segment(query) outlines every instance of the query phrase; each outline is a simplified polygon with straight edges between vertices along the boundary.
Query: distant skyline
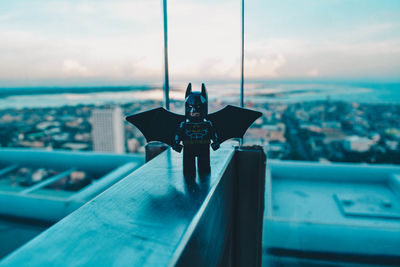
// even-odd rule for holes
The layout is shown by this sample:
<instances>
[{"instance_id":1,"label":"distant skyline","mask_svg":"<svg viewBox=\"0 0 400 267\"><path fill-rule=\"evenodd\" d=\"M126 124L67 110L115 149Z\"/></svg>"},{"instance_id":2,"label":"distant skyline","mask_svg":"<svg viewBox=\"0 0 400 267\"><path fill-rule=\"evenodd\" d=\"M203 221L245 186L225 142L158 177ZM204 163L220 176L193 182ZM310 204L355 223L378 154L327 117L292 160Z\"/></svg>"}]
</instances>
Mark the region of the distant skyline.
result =
<instances>
[{"instance_id":1,"label":"distant skyline","mask_svg":"<svg viewBox=\"0 0 400 267\"><path fill-rule=\"evenodd\" d=\"M42 0L33 1L23 0L15 1L3 0L0 5L0 87L15 86L70 86L152 84L162 84L163 63L162 0L71 1L63 0L58 1ZM249 0L245 2L245 75L247 80L345 80L391 82L400 82L400 0L342 0L320 1L316 0L300 1L291 0L281 1ZM240 23L241 1L181 0L169 0L168 4L170 79L172 84L190 81L235 81L240 79Z\"/></svg>"}]
</instances>

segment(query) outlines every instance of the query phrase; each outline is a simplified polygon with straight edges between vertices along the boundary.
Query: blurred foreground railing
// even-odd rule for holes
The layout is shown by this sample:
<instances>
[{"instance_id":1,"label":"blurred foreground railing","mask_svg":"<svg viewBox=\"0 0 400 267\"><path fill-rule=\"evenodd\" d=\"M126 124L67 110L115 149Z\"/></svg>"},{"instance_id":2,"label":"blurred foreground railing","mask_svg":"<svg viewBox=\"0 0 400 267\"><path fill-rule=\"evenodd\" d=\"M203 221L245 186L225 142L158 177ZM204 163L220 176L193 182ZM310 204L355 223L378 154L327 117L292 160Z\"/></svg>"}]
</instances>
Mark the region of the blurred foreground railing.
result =
<instances>
[{"instance_id":1,"label":"blurred foreground railing","mask_svg":"<svg viewBox=\"0 0 400 267\"><path fill-rule=\"evenodd\" d=\"M390 165L346 163L327 163L268 160L266 183L263 241L263 265L268 266L400 266L400 165Z\"/></svg>"},{"instance_id":2,"label":"blurred foreground railing","mask_svg":"<svg viewBox=\"0 0 400 267\"><path fill-rule=\"evenodd\" d=\"M264 200L265 155L261 148L235 148L227 146L211 154L212 169L211 175L199 178L195 181L185 180L182 173L182 155L168 150L146 164L76 211L59 222L0 262L0 266L25 266L28 262L30 266L108 266L177 265L206 266L220 264L224 265L257 266L261 265L261 238Z\"/></svg>"},{"instance_id":3,"label":"blurred foreground railing","mask_svg":"<svg viewBox=\"0 0 400 267\"><path fill-rule=\"evenodd\" d=\"M0 164L7 167L0 168L0 204L0 216L39 221L49 224L55 223L81 206L136 169L143 164L143 157L135 155L124 155L93 153L87 152L53 151L26 149L10 149L0 149ZM22 186L16 185L16 178L5 178L4 175L18 168L25 168L27 167L36 170L41 168L48 169L57 170L58 173L33 184ZM78 190L67 191L63 190L45 189L50 185L65 179L72 173L78 170L90 173L93 178L88 185L84 186ZM8 181L15 184L7 184ZM32 173L26 176L33 176Z\"/></svg>"}]
</instances>

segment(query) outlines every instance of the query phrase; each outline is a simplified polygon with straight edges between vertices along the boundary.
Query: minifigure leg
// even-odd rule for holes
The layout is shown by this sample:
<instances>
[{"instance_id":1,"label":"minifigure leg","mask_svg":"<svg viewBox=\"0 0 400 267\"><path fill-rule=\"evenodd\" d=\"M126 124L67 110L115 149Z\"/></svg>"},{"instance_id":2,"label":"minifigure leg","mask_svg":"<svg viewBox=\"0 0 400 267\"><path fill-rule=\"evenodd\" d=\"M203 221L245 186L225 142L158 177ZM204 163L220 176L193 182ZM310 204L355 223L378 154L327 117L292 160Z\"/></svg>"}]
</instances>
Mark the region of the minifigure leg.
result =
<instances>
[{"instance_id":1,"label":"minifigure leg","mask_svg":"<svg viewBox=\"0 0 400 267\"><path fill-rule=\"evenodd\" d=\"M185 176L195 176L195 156L194 154L189 152L189 154L184 148L183 155L183 171Z\"/></svg>"},{"instance_id":2,"label":"minifigure leg","mask_svg":"<svg viewBox=\"0 0 400 267\"><path fill-rule=\"evenodd\" d=\"M200 175L202 175L209 174L211 170L210 163L210 158L209 151L208 153L204 153L201 155L199 155L197 160L198 166L198 171Z\"/></svg>"}]
</instances>

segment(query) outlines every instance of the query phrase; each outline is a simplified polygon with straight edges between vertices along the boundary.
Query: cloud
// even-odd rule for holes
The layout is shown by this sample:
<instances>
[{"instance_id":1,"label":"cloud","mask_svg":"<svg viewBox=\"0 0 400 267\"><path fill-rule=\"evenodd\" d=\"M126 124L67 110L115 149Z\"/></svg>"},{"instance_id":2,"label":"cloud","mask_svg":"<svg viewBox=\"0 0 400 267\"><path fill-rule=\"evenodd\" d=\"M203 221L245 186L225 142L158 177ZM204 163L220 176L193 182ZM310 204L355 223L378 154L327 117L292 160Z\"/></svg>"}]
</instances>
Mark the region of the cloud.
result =
<instances>
[{"instance_id":1,"label":"cloud","mask_svg":"<svg viewBox=\"0 0 400 267\"><path fill-rule=\"evenodd\" d=\"M94 14L96 11L96 9L94 5L92 4L87 3L89 2L85 2L83 3L78 3L76 7L78 12L83 14L90 15Z\"/></svg>"},{"instance_id":2,"label":"cloud","mask_svg":"<svg viewBox=\"0 0 400 267\"><path fill-rule=\"evenodd\" d=\"M116 20L131 21L137 22L143 25L146 23L152 22L155 20L159 20L161 15L161 1L153 1L144 0L140 1L119 1L107 2L102 5L102 9L103 13L106 16Z\"/></svg>"},{"instance_id":3,"label":"cloud","mask_svg":"<svg viewBox=\"0 0 400 267\"><path fill-rule=\"evenodd\" d=\"M267 78L274 77L272 78L278 77L278 69L285 65L286 60L283 54L277 54L275 55L267 56L265 55L261 56L255 55L247 58L245 62L245 73L246 77L251 78Z\"/></svg>"},{"instance_id":4,"label":"cloud","mask_svg":"<svg viewBox=\"0 0 400 267\"><path fill-rule=\"evenodd\" d=\"M68 1L56 1L44 6L44 14L37 15L47 20L57 17L57 21L48 21L44 26L40 20L33 22L31 26L22 25L10 27L6 25L0 26L0 35L5 42L0 43L0 56L7 71L0 73L0 79L19 78L38 80L47 77L53 79L67 79L71 77L95 77L107 79L121 79L162 81L163 59L163 44L161 3L154 1L115 1L111 2L97 1L72 2ZM211 11L207 2L169 1L169 56L171 77L177 79L209 79L239 77L240 39L240 5L227 2L218 3Z\"/></svg>"},{"instance_id":5,"label":"cloud","mask_svg":"<svg viewBox=\"0 0 400 267\"><path fill-rule=\"evenodd\" d=\"M5 22L10 20L16 17L17 15L17 13L15 12L12 12L8 13L0 14L0 22Z\"/></svg>"},{"instance_id":6,"label":"cloud","mask_svg":"<svg viewBox=\"0 0 400 267\"><path fill-rule=\"evenodd\" d=\"M70 20L72 18L82 21L88 19L96 19L98 23L105 22L123 22L128 24L133 23L141 24L141 26L146 26L147 23L152 23L156 20L159 21L161 14L161 3L157 1L140 0L130 1L125 0L107 1L102 0L92 1L62 1L55 1L57 2L49 1L44 7L46 11L46 14L55 14L60 17ZM101 21L97 20L101 17Z\"/></svg>"},{"instance_id":7,"label":"cloud","mask_svg":"<svg viewBox=\"0 0 400 267\"><path fill-rule=\"evenodd\" d=\"M63 65L62 70L66 77L89 77L91 76L89 71L88 68L80 64L78 61L68 59L63 61Z\"/></svg>"},{"instance_id":8,"label":"cloud","mask_svg":"<svg viewBox=\"0 0 400 267\"><path fill-rule=\"evenodd\" d=\"M179 0L169 1L169 46L171 70L171 74L173 78L180 79L188 77L207 79L235 78L239 77L240 72L240 3L224 2L213 4L211 9L208 2L191 2Z\"/></svg>"},{"instance_id":9,"label":"cloud","mask_svg":"<svg viewBox=\"0 0 400 267\"><path fill-rule=\"evenodd\" d=\"M23 10L0 12L0 40L0 82L8 80L22 81L27 80L40 82L45 79L51 79L63 84L75 78L102 81L154 82L163 83L163 42L161 1L134 1L46 1L38 7L34 4ZM387 22L365 25L351 25L339 32L326 32L322 30L317 34L292 35L288 34L271 34L264 26L268 20L248 15L246 27L254 27L252 31L246 31L245 54L245 78L256 79L303 77L342 77L371 76L375 77L398 76L397 72L400 68L400 36L395 34L399 29L399 24ZM171 0L168 2L169 26L169 69L172 83L191 80L237 80L240 76L241 29L240 20L240 2L224 1L211 2L207 1Z\"/></svg>"},{"instance_id":10,"label":"cloud","mask_svg":"<svg viewBox=\"0 0 400 267\"><path fill-rule=\"evenodd\" d=\"M319 71L318 69L314 68L312 69L311 70L307 72L307 76L312 77L318 77L320 72Z\"/></svg>"}]
</instances>

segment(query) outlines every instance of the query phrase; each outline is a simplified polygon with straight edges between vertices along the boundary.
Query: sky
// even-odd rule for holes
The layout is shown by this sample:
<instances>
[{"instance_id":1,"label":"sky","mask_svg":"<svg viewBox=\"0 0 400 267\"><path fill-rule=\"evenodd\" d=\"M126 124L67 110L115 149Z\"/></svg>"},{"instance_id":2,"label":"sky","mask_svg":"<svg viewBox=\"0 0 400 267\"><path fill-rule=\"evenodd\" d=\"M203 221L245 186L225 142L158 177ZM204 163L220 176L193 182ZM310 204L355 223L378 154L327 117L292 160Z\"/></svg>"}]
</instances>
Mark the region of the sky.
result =
<instances>
[{"instance_id":1,"label":"sky","mask_svg":"<svg viewBox=\"0 0 400 267\"><path fill-rule=\"evenodd\" d=\"M1 0L0 8L0 87L29 86L73 86L151 84L163 84L163 32L161 0L56 0ZM400 0L332 0L328 1L314 0L247 0L245 4L245 81L292 80L344 80L394 82L400 81ZM236 0L168 0L168 45L170 78L171 84L193 81L233 82L240 80L241 24L241 0Z\"/></svg>"}]
</instances>

